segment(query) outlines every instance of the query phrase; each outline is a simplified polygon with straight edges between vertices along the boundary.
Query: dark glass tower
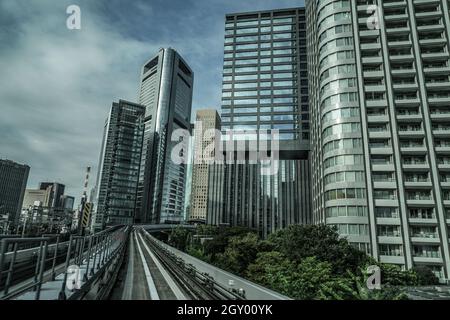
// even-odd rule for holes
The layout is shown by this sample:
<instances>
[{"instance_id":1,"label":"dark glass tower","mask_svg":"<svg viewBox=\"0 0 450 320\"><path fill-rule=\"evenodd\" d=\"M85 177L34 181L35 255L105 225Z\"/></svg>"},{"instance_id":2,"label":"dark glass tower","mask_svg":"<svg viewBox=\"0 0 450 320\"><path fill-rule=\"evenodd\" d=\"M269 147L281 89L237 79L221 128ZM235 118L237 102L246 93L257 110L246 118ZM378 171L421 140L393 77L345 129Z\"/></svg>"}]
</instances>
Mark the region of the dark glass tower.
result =
<instances>
[{"instance_id":1,"label":"dark glass tower","mask_svg":"<svg viewBox=\"0 0 450 320\"><path fill-rule=\"evenodd\" d=\"M30 167L26 165L21 165L9 160L0 160L0 217L8 215L8 221L13 224L17 224L20 216L22 204L27 183Z\"/></svg>"},{"instance_id":2,"label":"dark glass tower","mask_svg":"<svg viewBox=\"0 0 450 320\"><path fill-rule=\"evenodd\" d=\"M117 103L113 103L110 112L109 116L105 124L104 135L97 180L97 184L96 211L94 220L94 228L101 229L106 225L123 224L133 224L139 168L142 147L143 129L143 122L145 107L141 105L121 100Z\"/></svg>"},{"instance_id":3,"label":"dark glass tower","mask_svg":"<svg viewBox=\"0 0 450 320\"><path fill-rule=\"evenodd\" d=\"M49 199L48 206L52 208L62 208L64 207L63 198L65 190L65 185L55 182L41 182L39 185L39 189L42 190L49 190Z\"/></svg>"},{"instance_id":4,"label":"dark glass tower","mask_svg":"<svg viewBox=\"0 0 450 320\"><path fill-rule=\"evenodd\" d=\"M136 222L141 223L177 223L183 220L185 199L186 165L173 162L171 156L173 149L180 141L172 141L172 133L179 128L189 131L192 99L194 74L187 64L175 50L168 48L160 50L157 55L144 64L141 74L141 79L139 103L146 107L144 122L144 129L143 146L137 195Z\"/></svg>"}]
</instances>

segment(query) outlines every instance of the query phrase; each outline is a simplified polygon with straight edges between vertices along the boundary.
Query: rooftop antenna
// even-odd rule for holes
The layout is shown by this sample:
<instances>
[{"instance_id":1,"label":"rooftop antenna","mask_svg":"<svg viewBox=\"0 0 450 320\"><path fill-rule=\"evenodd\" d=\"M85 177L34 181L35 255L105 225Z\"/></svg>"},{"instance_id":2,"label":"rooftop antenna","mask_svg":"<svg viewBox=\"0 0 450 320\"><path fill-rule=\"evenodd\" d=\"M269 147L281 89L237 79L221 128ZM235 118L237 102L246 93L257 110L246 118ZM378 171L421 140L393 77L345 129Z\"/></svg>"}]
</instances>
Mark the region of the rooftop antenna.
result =
<instances>
[{"instance_id":1,"label":"rooftop antenna","mask_svg":"<svg viewBox=\"0 0 450 320\"><path fill-rule=\"evenodd\" d=\"M78 222L78 231L81 236L84 232L84 230L83 221L85 213L85 209L87 201L87 192L89 181L89 177L91 169L90 165L86 169L85 181L84 182L83 193L81 198L80 213L79 211Z\"/></svg>"}]
</instances>

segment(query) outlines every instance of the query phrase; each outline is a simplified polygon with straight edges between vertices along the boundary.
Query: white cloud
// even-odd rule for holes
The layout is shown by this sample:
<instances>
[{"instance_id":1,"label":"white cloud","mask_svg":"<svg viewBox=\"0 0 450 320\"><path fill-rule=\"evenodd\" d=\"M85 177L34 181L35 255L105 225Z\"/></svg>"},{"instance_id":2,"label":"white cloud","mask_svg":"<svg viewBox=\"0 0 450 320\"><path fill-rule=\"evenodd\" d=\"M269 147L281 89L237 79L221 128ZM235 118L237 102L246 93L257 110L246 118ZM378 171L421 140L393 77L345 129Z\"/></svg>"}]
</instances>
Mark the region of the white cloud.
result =
<instances>
[{"instance_id":1,"label":"white cloud","mask_svg":"<svg viewBox=\"0 0 450 320\"><path fill-rule=\"evenodd\" d=\"M103 124L112 101L121 98L135 101L137 97L139 67L144 59L157 51L158 47L124 37L107 26L101 23L102 19L87 15L90 20L82 25L82 30L69 31L65 27L65 6L54 6L54 1L38 1L36 8L24 7L22 3L14 1L2 1L0 8L4 15L11 15L21 21L12 26L16 36L8 39L11 49L0 52L0 97L1 105L0 130L0 156L31 165L29 186L34 187L42 180L56 180L66 184L69 192L78 197L84 178L84 166L97 166ZM95 182L93 175L91 186Z\"/></svg>"},{"instance_id":2,"label":"white cloud","mask_svg":"<svg viewBox=\"0 0 450 320\"><path fill-rule=\"evenodd\" d=\"M124 99L137 101L139 73L141 65L161 47L171 46L179 51L194 71L195 75L193 108L220 107L224 16L226 12L248 11L260 9L301 5L297 0L250 0L245 2L224 0L142 1L96 0L41 0L37 1L21 0L0 0L0 158L8 158L32 166L28 186L35 187L42 180L55 180L66 184L68 193L77 197L81 194L85 166L94 166L91 183L93 187L103 131L103 124L113 100ZM82 30L67 30L66 25L66 7L74 3L81 3Z\"/></svg>"}]
</instances>

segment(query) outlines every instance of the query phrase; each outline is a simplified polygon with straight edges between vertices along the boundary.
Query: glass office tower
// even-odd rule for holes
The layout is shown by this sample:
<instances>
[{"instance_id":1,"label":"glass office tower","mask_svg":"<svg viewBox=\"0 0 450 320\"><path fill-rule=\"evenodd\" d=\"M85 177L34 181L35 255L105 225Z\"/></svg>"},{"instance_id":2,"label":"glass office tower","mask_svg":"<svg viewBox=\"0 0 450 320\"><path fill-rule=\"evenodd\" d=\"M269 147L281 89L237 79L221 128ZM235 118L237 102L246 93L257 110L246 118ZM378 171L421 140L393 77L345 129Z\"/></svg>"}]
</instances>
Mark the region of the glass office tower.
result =
<instances>
[{"instance_id":1,"label":"glass office tower","mask_svg":"<svg viewBox=\"0 0 450 320\"><path fill-rule=\"evenodd\" d=\"M134 219L134 215L139 168L142 147L143 131L143 122L145 107L141 105L122 100L117 103L113 103L108 118L105 123L104 132L97 179L97 192L95 213L93 219L93 229L104 229L105 225L126 224L132 224Z\"/></svg>"},{"instance_id":2,"label":"glass office tower","mask_svg":"<svg viewBox=\"0 0 450 320\"><path fill-rule=\"evenodd\" d=\"M305 12L304 8L231 14L226 15L223 77L222 105L221 112L223 134L232 129L235 140L246 139L267 139L263 133L253 137L244 130L279 130L280 135L278 170L275 175L261 175L261 164L237 163L215 167L216 176L210 174L211 182L209 214L208 222L216 224L241 225L257 229L262 236L293 223L308 223L310 219L309 170L308 154L309 146L309 119Z\"/></svg>"},{"instance_id":3,"label":"glass office tower","mask_svg":"<svg viewBox=\"0 0 450 320\"><path fill-rule=\"evenodd\" d=\"M230 129L242 130L275 129L280 130L280 139L284 141L283 146L287 149L290 145L292 150L307 150L309 141L309 122L306 41L305 10L301 9L269 11L250 13L230 14L226 16L224 57L222 105L222 127L223 131Z\"/></svg>"},{"instance_id":4,"label":"glass office tower","mask_svg":"<svg viewBox=\"0 0 450 320\"><path fill-rule=\"evenodd\" d=\"M449 45L450 33L449 2L439 0L421 1L341 0L307 0L309 76L311 116L313 203L314 222L336 225L341 235L382 262L398 264L405 268L421 265L429 266L441 278L449 278L450 266L449 242L450 206L450 87Z\"/></svg>"},{"instance_id":5,"label":"glass office tower","mask_svg":"<svg viewBox=\"0 0 450 320\"><path fill-rule=\"evenodd\" d=\"M172 141L172 133L179 128L189 131L193 88L194 74L187 64L176 51L170 48L161 49L157 55L144 64L141 74L139 103L145 106L143 147L140 168L136 208L136 223L180 223L184 217L186 170L186 165L173 163L171 156L173 148L178 144L180 140Z\"/></svg>"},{"instance_id":6,"label":"glass office tower","mask_svg":"<svg viewBox=\"0 0 450 320\"><path fill-rule=\"evenodd\" d=\"M49 192L49 199L48 206L52 208L63 208L64 204L63 203L63 198L65 190L65 185L60 183L54 182L42 182L40 183L39 184L39 189L42 190L48 190Z\"/></svg>"},{"instance_id":7,"label":"glass office tower","mask_svg":"<svg viewBox=\"0 0 450 320\"><path fill-rule=\"evenodd\" d=\"M27 184L30 168L28 165L19 164L9 160L0 159L0 218L12 226L16 226L18 224L22 207L22 203L24 198L25 190ZM5 224L5 226L2 226L2 231L6 233L6 228L10 226Z\"/></svg>"}]
</instances>

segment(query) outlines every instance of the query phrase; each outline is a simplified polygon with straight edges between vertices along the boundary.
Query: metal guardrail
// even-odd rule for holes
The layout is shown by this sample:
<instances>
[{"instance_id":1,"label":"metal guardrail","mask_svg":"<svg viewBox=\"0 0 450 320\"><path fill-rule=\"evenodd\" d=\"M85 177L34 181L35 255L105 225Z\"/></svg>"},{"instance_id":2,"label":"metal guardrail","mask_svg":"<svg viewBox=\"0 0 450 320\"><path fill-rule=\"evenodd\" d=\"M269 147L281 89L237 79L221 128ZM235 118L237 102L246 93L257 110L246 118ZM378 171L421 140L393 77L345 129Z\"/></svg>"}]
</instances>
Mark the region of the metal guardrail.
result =
<instances>
[{"instance_id":1,"label":"metal guardrail","mask_svg":"<svg viewBox=\"0 0 450 320\"><path fill-rule=\"evenodd\" d=\"M27 290L33 288L36 292L35 299L38 300L40 295L40 290L43 280L43 275L45 267L46 257L49 238L45 237L40 238L7 238L1 240L0 251L0 281L4 273L7 276L6 281L3 293L3 297L8 297L11 282L14 271L18 248L18 245L24 243L28 244L33 243L39 243L38 257L37 257L34 275L34 280L31 284L27 286ZM12 257L6 270L3 269L7 247L11 244L13 245Z\"/></svg>"},{"instance_id":2,"label":"metal guardrail","mask_svg":"<svg viewBox=\"0 0 450 320\"><path fill-rule=\"evenodd\" d=\"M97 299L106 296L111 288L111 284L115 281L110 281L106 282L101 280L112 278L117 275L118 267L120 267L126 247L128 237L130 228L125 228L112 233L101 232L97 235L91 236L87 240L85 236L83 247L87 244L88 247L85 260L79 256L75 263L86 266L82 281L81 287L73 291L70 297L65 296L68 272L65 272L61 290L59 294L59 299L67 299L74 300L81 299L95 286L99 285L97 292ZM65 269L69 268L69 261L67 259Z\"/></svg>"},{"instance_id":3,"label":"metal guardrail","mask_svg":"<svg viewBox=\"0 0 450 320\"><path fill-rule=\"evenodd\" d=\"M6 273L6 281L0 296L0 300L11 299L27 293L31 290L35 292L33 299L40 300L41 290L44 283L63 279L59 290L55 294L55 299L67 299L67 285L70 266L82 267L87 271L83 274L82 285L88 283L90 279L95 277L98 271L101 271L116 253L119 246L114 241L116 236L125 229L114 227L89 236L81 236L71 235L68 241L60 242L60 235L47 234L39 238L5 238L0 241L0 283ZM28 268L34 268L34 273L30 279L30 274L24 274L22 279L24 284L11 288L13 276L20 276L20 266L17 262L18 255L33 264ZM21 244L34 244L40 244L28 250L17 250ZM57 274L64 273L57 279ZM34 254L37 250L37 260ZM49 246L49 242L56 242ZM121 247L125 246L122 240ZM50 247L52 251L48 252ZM61 263L63 258L65 262ZM11 247L12 251L8 252Z\"/></svg>"}]
</instances>

